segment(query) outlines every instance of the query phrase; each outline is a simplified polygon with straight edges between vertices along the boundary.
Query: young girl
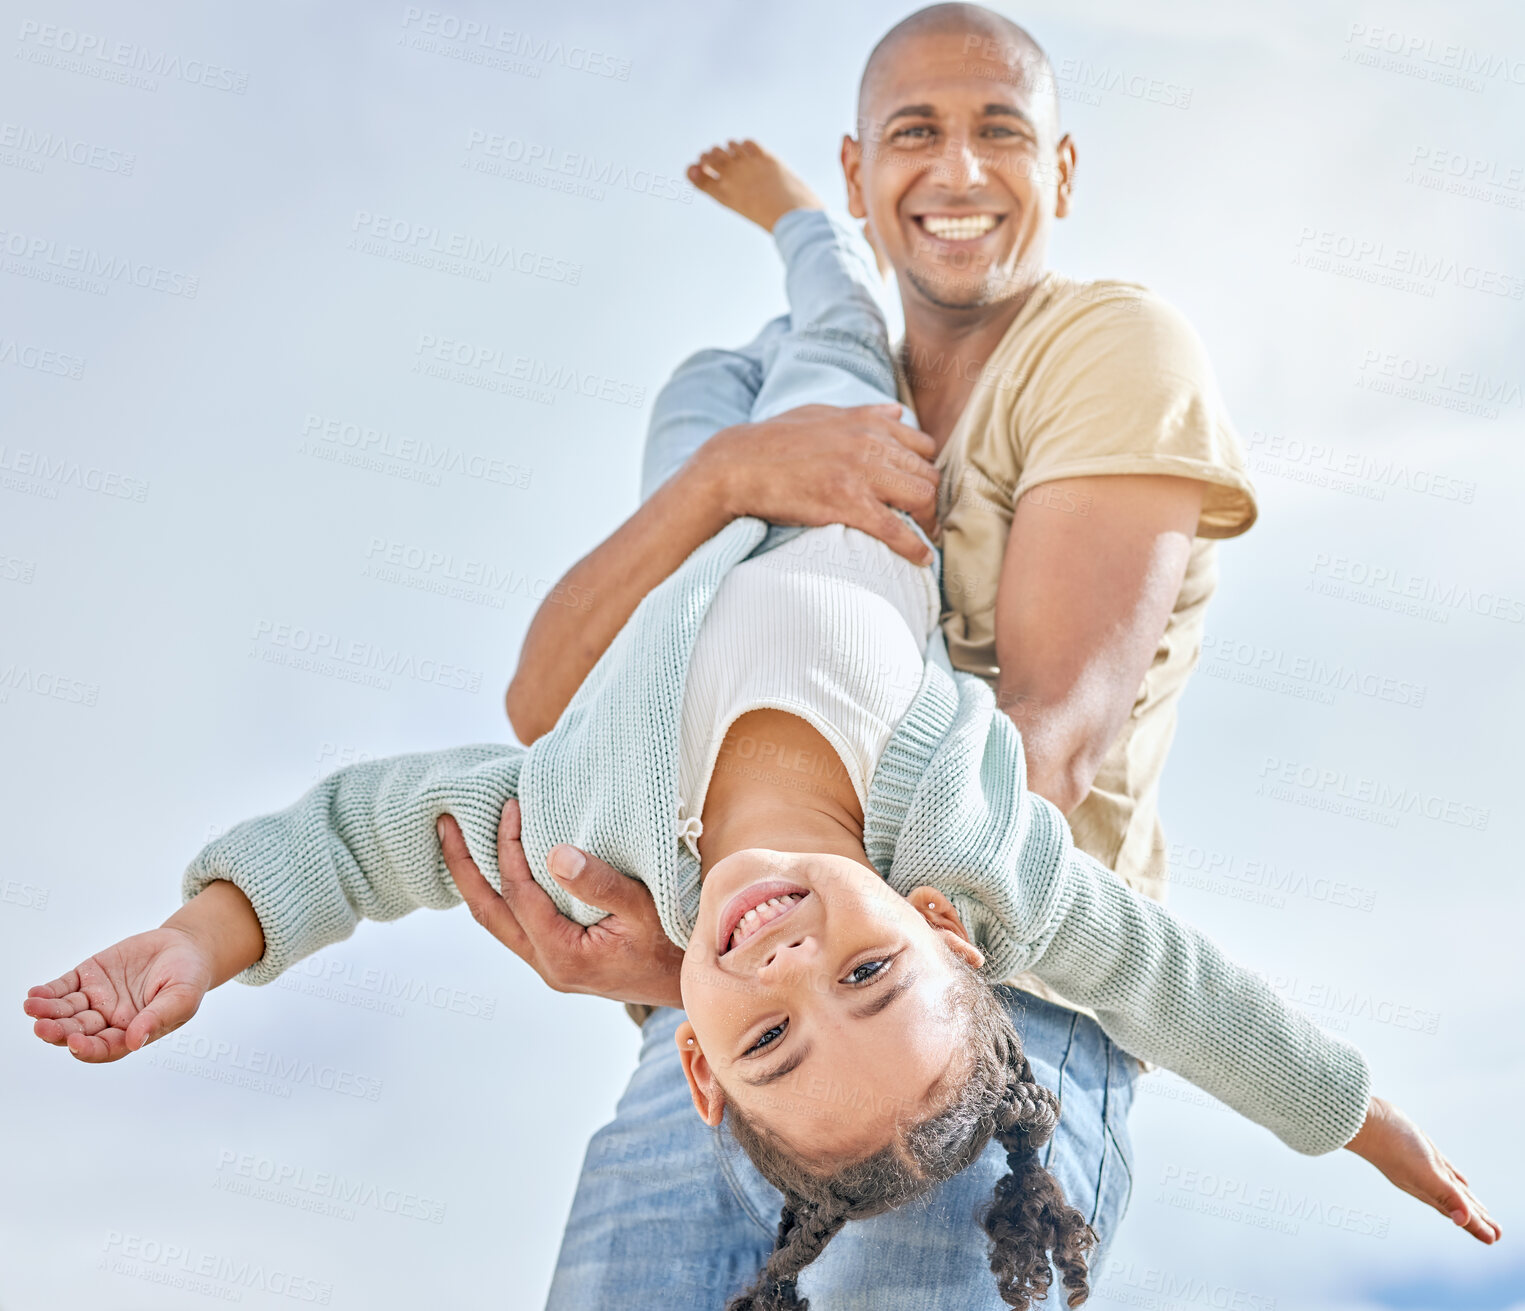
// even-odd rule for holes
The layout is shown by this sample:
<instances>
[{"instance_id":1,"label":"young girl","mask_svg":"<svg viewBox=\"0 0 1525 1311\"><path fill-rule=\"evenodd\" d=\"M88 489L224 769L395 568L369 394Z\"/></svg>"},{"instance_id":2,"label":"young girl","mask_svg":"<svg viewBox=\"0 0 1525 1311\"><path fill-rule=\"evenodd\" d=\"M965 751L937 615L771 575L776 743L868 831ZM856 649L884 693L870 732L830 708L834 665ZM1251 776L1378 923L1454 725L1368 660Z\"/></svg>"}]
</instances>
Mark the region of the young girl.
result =
<instances>
[{"instance_id":1,"label":"young girl","mask_svg":"<svg viewBox=\"0 0 1525 1311\"><path fill-rule=\"evenodd\" d=\"M845 1222L901 1205L965 1167L996 1137L1010 1166L984 1219L1000 1296L1018 1308L1048 1291L1053 1261L1074 1303L1085 1298L1088 1230L1036 1157L1057 1122L1058 1100L1036 1081L992 984L1026 969L1095 1011L1108 1034L1129 1052L1178 1072L1308 1154L1348 1145L1487 1242L1499 1232L1427 1140L1371 1093L1361 1053L1323 1032L1201 935L1075 849L1057 808L1026 790L1021 738L980 680L951 671L940 635L936 560L918 567L854 528L783 530L740 518L709 540L634 607L610 642L560 654L580 685L564 696L547 666L541 707L556 726L530 746L482 745L358 764L328 777L286 811L244 823L209 845L186 871L185 904L161 929L125 940L28 996L37 1035L85 1060L114 1060L188 1020L207 990L234 976L259 984L371 920L459 902L435 837L441 816L453 815L477 864L496 882L495 834L505 801L521 799L523 845L535 876L564 912L587 924L600 917L548 874L551 847L569 841L647 883L669 937L684 950L679 1047L697 1111L710 1124L725 1122L785 1200L775 1248L755 1286L731 1307L798 1307L795 1279ZM893 375L871 267L853 233L821 212L799 182L749 143L710 161L711 172L773 197L762 210L786 264L791 318L770 341L757 419L818 400L840 405L893 403ZM528 655L515 684L537 675Z\"/></svg>"}]
</instances>

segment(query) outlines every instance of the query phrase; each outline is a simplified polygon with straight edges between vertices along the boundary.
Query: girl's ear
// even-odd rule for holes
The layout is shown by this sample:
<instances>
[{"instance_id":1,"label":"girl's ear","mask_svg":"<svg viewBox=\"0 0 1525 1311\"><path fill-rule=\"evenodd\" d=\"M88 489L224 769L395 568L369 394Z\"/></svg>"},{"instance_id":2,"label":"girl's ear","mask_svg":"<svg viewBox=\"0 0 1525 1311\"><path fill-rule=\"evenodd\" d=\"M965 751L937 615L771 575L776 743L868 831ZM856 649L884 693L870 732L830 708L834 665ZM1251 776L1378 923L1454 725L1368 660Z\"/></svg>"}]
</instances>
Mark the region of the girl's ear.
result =
<instances>
[{"instance_id":1,"label":"girl's ear","mask_svg":"<svg viewBox=\"0 0 1525 1311\"><path fill-rule=\"evenodd\" d=\"M944 933L951 948L973 968L977 970L984 966L985 956L972 942L961 918L948 897L932 886L924 885L913 889L906 898L933 928Z\"/></svg>"},{"instance_id":2,"label":"girl's ear","mask_svg":"<svg viewBox=\"0 0 1525 1311\"><path fill-rule=\"evenodd\" d=\"M691 1023L685 1019L675 1032L675 1040L696 1111L709 1127L717 1127L723 1120L724 1094L700 1047Z\"/></svg>"}]
</instances>

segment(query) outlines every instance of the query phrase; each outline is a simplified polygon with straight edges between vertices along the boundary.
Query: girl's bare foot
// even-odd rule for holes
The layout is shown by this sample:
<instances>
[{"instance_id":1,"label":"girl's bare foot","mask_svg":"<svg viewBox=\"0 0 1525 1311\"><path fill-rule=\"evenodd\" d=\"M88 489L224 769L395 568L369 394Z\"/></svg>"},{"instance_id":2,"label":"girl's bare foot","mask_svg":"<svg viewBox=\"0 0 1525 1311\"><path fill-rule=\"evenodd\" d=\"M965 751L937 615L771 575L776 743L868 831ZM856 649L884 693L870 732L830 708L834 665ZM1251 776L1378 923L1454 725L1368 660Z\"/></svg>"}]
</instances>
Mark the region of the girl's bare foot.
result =
<instances>
[{"instance_id":1,"label":"girl's bare foot","mask_svg":"<svg viewBox=\"0 0 1525 1311\"><path fill-rule=\"evenodd\" d=\"M749 139L710 149L687 169L687 177L696 188L710 195L720 203L770 231L782 215L794 209L824 209L823 203L801 179L774 156Z\"/></svg>"}]
</instances>

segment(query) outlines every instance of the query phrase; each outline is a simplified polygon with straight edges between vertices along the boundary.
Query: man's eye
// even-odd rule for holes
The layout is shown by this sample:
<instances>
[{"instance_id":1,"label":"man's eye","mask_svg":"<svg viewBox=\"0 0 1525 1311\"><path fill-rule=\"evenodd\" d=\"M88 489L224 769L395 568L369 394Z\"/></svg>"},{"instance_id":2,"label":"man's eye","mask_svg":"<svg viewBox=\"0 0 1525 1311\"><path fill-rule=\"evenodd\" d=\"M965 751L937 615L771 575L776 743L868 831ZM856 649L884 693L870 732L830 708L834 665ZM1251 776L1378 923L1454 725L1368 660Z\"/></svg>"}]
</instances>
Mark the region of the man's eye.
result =
<instances>
[{"instance_id":1,"label":"man's eye","mask_svg":"<svg viewBox=\"0 0 1525 1311\"><path fill-rule=\"evenodd\" d=\"M844 982L854 986L860 986L870 981L891 965L892 957L863 963L853 969L846 977Z\"/></svg>"},{"instance_id":2,"label":"man's eye","mask_svg":"<svg viewBox=\"0 0 1525 1311\"><path fill-rule=\"evenodd\" d=\"M744 1055L752 1055L764 1050L778 1040L785 1030L786 1023L773 1026L766 1030L753 1045Z\"/></svg>"},{"instance_id":3,"label":"man's eye","mask_svg":"<svg viewBox=\"0 0 1525 1311\"><path fill-rule=\"evenodd\" d=\"M930 136L934 130L929 126L922 125L898 130L893 134L892 139L896 141L907 141L915 139L924 139Z\"/></svg>"}]
</instances>

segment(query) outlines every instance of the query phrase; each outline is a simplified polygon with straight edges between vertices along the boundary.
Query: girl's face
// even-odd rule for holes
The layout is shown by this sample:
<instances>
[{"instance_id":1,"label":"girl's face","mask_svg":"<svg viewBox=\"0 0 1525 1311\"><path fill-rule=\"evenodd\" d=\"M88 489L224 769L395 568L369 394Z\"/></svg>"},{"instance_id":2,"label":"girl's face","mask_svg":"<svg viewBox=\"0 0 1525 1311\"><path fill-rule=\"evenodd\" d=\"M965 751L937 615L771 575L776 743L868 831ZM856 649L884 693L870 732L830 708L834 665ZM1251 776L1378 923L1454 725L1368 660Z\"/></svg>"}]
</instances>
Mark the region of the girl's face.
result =
<instances>
[{"instance_id":1,"label":"girl's face","mask_svg":"<svg viewBox=\"0 0 1525 1311\"><path fill-rule=\"evenodd\" d=\"M676 1035L697 1109L709 1124L719 1124L727 1099L798 1152L829 1158L859 1158L889 1142L898 1123L920 1120L946 1081L956 1080L962 1071L961 1027L947 1011L946 998L958 967L948 948L977 968L983 961L946 898L929 886L900 897L873 869L845 856L750 849L734 853L711 867L703 885L698 922L685 955L681 985L688 1019Z\"/></svg>"}]
</instances>

